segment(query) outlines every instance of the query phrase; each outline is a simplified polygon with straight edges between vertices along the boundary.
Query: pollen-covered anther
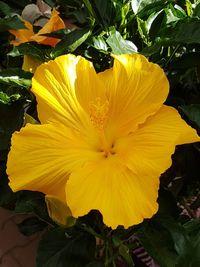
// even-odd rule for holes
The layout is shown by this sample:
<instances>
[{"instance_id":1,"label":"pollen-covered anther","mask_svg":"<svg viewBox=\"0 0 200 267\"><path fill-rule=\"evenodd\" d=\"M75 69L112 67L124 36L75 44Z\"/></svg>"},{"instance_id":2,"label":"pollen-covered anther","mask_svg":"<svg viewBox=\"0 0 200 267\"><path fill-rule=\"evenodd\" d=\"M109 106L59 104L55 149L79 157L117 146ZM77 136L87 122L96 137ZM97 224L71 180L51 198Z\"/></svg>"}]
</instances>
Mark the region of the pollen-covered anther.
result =
<instances>
[{"instance_id":1,"label":"pollen-covered anther","mask_svg":"<svg viewBox=\"0 0 200 267\"><path fill-rule=\"evenodd\" d=\"M98 130L102 130L104 126L104 124L107 118L109 108L109 104L108 100L103 100L99 97L98 97L94 100L96 101L91 102L90 107L90 117L91 123L95 126L93 127L100 129Z\"/></svg>"}]
</instances>

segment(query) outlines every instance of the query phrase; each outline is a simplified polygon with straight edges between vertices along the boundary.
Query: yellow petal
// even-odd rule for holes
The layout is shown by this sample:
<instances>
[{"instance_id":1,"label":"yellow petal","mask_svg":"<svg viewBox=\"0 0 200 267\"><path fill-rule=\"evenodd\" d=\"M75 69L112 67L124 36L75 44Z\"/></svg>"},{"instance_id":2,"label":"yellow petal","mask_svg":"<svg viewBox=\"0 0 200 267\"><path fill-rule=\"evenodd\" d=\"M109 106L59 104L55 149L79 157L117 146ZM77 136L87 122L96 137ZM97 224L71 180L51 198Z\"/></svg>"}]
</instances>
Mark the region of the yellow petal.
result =
<instances>
[{"instance_id":1,"label":"yellow petal","mask_svg":"<svg viewBox=\"0 0 200 267\"><path fill-rule=\"evenodd\" d=\"M186 123L180 116L177 111L173 108L163 105L157 113L147 119L145 123L138 128L135 132L128 136L120 139L116 142L115 149L116 153L121 155L120 156L130 169L135 173L139 175L152 175L159 176L166 170L170 167L171 163L171 156L175 150L175 146L181 144L196 142L200 141L200 138L197 134L195 130L188 125Z\"/></svg>"},{"instance_id":2,"label":"yellow petal","mask_svg":"<svg viewBox=\"0 0 200 267\"><path fill-rule=\"evenodd\" d=\"M21 44L26 42L30 42L32 37L34 34L32 25L28 21L22 20L24 22L26 29L12 30L10 30L8 31L16 37L16 39L11 41L10 43L16 46L17 46Z\"/></svg>"},{"instance_id":3,"label":"yellow petal","mask_svg":"<svg viewBox=\"0 0 200 267\"><path fill-rule=\"evenodd\" d=\"M99 102L104 103L109 100L106 96L106 89L104 85L100 79L99 78L93 66L92 62L91 62L87 60L82 57L81 56L78 62L77 61L76 69L77 77L75 85L75 89L77 98L82 107L89 113L90 116L91 112L91 109L92 105L95 105L97 101L101 101Z\"/></svg>"},{"instance_id":4,"label":"yellow petal","mask_svg":"<svg viewBox=\"0 0 200 267\"><path fill-rule=\"evenodd\" d=\"M66 185L66 190L67 202L71 210L73 216L76 217L87 214L91 210L99 210L102 214L104 223L114 229L119 225L123 225L125 228L142 222L144 218L150 218L157 212L158 206L157 201L156 203L159 184L159 178L150 176L138 176L117 161L111 158L107 160L97 162L90 166L84 167L72 173Z\"/></svg>"},{"instance_id":5,"label":"yellow petal","mask_svg":"<svg viewBox=\"0 0 200 267\"><path fill-rule=\"evenodd\" d=\"M120 136L131 132L137 128L138 124L143 123L147 118L149 116L155 113L161 106L166 99L169 89L168 82L163 70L156 64L150 63L144 56L137 54L131 55L114 55L114 63L113 68L110 69L98 74L98 75L107 87L107 94L109 98L112 111L112 115L110 117L109 126L114 135Z\"/></svg>"},{"instance_id":6,"label":"yellow petal","mask_svg":"<svg viewBox=\"0 0 200 267\"><path fill-rule=\"evenodd\" d=\"M49 20L40 31L32 37L32 41L33 40L39 43L52 46L54 47L60 40L60 39L44 36L41 35L43 34L52 33L52 32L60 30L65 28L65 25L63 21L59 16L59 12L54 9L53 10L51 14L51 18Z\"/></svg>"},{"instance_id":7,"label":"yellow petal","mask_svg":"<svg viewBox=\"0 0 200 267\"><path fill-rule=\"evenodd\" d=\"M54 196L50 195L46 195L45 197L45 201L47 206L49 216L51 217L53 221L57 222L59 224L64 225L68 225L69 222L71 217L71 212L69 208L66 203L65 203L59 199Z\"/></svg>"},{"instance_id":8,"label":"yellow petal","mask_svg":"<svg viewBox=\"0 0 200 267\"><path fill-rule=\"evenodd\" d=\"M42 61L39 60L29 55L24 55L23 64L22 68L24 71L28 71L32 73L34 73L36 69L40 64L41 66Z\"/></svg>"},{"instance_id":9,"label":"yellow petal","mask_svg":"<svg viewBox=\"0 0 200 267\"><path fill-rule=\"evenodd\" d=\"M7 168L7 172L10 181L9 185L13 191L26 190L40 191L46 194L53 195L62 200L65 201L65 195L64 188L68 178L68 175L75 169L89 162L90 160L99 156L97 153L92 151L87 144L85 144L80 135L73 131L62 125L53 125L49 124L41 125L36 125L28 124L19 131L21 132L15 132L12 137L11 149L8 156Z\"/></svg>"},{"instance_id":10,"label":"yellow petal","mask_svg":"<svg viewBox=\"0 0 200 267\"><path fill-rule=\"evenodd\" d=\"M80 58L70 54L58 57L54 60L43 64L38 67L34 75L32 82L32 90L36 97L38 105L37 108L40 121L44 123L54 120L59 121L63 123L67 126L77 129L84 128L89 118L83 110L78 101L76 97L75 90L75 81L77 77L76 72L76 66Z\"/></svg>"}]
</instances>

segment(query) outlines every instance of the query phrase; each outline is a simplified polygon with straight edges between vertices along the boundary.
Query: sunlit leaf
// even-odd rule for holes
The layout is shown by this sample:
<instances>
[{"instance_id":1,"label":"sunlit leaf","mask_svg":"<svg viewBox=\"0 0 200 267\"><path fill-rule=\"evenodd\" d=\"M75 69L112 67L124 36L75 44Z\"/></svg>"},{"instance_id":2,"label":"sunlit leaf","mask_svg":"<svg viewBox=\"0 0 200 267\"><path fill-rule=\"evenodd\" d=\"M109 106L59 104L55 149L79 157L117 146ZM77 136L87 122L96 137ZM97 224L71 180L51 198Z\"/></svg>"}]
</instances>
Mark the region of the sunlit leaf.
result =
<instances>
[{"instance_id":1,"label":"sunlit leaf","mask_svg":"<svg viewBox=\"0 0 200 267\"><path fill-rule=\"evenodd\" d=\"M131 41L125 40L124 39L119 32L114 29L113 29L109 32L109 36L106 41L111 48L112 49L112 53L117 54L121 54L125 53L129 54L136 53L137 51L137 47Z\"/></svg>"},{"instance_id":2,"label":"sunlit leaf","mask_svg":"<svg viewBox=\"0 0 200 267\"><path fill-rule=\"evenodd\" d=\"M24 71L20 69L14 68L9 68L11 69L2 70L4 71L0 72L0 83L3 83L9 85L18 86L26 88L30 88L31 84L31 82L32 74Z\"/></svg>"},{"instance_id":3,"label":"sunlit leaf","mask_svg":"<svg viewBox=\"0 0 200 267\"><path fill-rule=\"evenodd\" d=\"M76 50L83 42L85 42L91 33L91 30L87 28L83 29L78 29L68 33L69 34L66 34L62 41L52 50L51 55L50 53L51 58L54 58L58 56L68 52L72 52Z\"/></svg>"},{"instance_id":4,"label":"sunlit leaf","mask_svg":"<svg viewBox=\"0 0 200 267\"><path fill-rule=\"evenodd\" d=\"M93 46L97 49L103 51L107 51L108 49L108 44L107 46L106 42L103 37L99 36L97 37L93 37Z\"/></svg>"}]
</instances>

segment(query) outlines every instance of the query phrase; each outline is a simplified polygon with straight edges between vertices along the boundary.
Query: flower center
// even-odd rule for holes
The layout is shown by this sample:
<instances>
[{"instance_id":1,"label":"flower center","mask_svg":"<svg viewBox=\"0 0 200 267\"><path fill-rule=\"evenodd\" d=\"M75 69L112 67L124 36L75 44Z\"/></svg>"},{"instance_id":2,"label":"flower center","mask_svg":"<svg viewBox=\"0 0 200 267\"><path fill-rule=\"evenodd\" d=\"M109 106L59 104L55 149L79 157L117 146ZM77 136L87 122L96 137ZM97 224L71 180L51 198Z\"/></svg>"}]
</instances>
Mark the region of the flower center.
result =
<instances>
[{"instance_id":1,"label":"flower center","mask_svg":"<svg viewBox=\"0 0 200 267\"><path fill-rule=\"evenodd\" d=\"M100 140L101 144L101 152L103 152L105 157L107 158L109 154L116 154L113 152L113 148L109 143L106 138L104 126L105 126L106 119L108 118L109 105L109 101L107 100L103 100L99 97L98 97L94 100L96 101L91 102L90 107L90 118L91 122L95 128L99 131Z\"/></svg>"}]
</instances>

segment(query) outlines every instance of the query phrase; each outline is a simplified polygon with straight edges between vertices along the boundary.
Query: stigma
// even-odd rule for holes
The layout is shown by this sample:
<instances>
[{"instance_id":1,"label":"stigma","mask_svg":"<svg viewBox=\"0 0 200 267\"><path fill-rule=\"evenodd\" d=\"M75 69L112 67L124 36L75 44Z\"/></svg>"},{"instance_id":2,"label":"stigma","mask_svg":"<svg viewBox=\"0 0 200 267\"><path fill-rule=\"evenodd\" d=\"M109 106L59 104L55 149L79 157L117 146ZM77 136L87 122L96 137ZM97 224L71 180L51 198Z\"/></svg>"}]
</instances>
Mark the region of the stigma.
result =
<instances>
[{"instance_id":1,"label":"stigma","mask_svg":"<svg viewBox=\"0 0 200 267\"><path fill-rule=\"evenodd\" d=\"M94 101L90 103L90 120L93 126L97 129L99 133L100 143L100 150L103 154L105 158L106 158L111 155L115 154L115 152L113 150L112 144L109 144L105 134L105 124L107 120L108 116L109 108L109 101L107 100L103 100L99 97L97 97Z\"/></svg>"},{"instance_id":2,"label":"stigma","mask_svg":"<svg viewBox=\"0 0 200 267\"><path fill-rule=\"evenodd\" d=\"M100 130L103 130L105 122L107 118L109 108L109 104L108 100L103 100L99 97L98 96L95 100L90 103L90 120L94 127Z\"/></svg>"}]
</instances>

